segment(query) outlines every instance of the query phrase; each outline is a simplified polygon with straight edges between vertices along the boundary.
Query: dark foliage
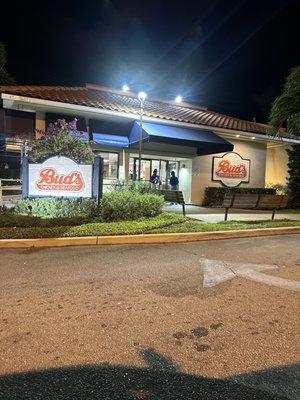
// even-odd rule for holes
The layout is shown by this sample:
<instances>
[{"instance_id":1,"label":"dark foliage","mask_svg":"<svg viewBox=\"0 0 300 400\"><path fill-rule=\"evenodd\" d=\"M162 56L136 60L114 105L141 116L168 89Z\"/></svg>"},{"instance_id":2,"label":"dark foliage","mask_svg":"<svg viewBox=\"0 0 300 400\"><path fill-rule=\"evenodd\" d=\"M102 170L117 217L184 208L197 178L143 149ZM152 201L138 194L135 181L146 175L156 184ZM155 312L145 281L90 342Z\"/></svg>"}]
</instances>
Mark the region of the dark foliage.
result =
<instances>
[{"instance_id":1,"label":"dark foliage","mask_svg":"<svg viewBox=\"0 0 300 400\"><path fill-rule=\"evenodd\" d=\"M203 206L217 207L222 205L225 194L230 193L254 194L276 194L276 189L270 188L237 188L217 187L206 187L205 192Z\"/></svg>"},{"instance_id":2,"label":"dark foliage","mask_svg":"<svg viewBox=\"0 0 300 400\"><path fill-rule=\"evenodd\" d=\"M287 150L289 158L288 167L289 176L288 181L288 193L289 197L290 207L300 207L300 145L294 145L291 149Z\"/></svg>"}]
</instances>

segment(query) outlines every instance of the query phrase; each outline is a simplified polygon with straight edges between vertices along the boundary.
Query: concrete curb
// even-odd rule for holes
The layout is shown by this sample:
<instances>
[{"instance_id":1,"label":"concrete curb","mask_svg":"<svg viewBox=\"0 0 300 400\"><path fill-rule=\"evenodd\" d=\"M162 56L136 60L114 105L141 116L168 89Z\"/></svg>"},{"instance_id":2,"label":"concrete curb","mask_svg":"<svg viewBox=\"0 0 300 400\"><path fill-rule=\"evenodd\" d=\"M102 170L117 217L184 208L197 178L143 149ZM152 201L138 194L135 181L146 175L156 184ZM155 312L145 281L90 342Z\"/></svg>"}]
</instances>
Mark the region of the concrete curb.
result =
<instances>
[{"instance_id":1,"label":"concrete curb","mask_svg":"<svg viewBox=\"0 0 300 400\"><path fill-rule=\"evenodd\" d=\"M239 230L208 232L175 233L159 234L150 234L118 236L101 236L81 237L59 238L24 239L0 239L0 248L11 248L54 247L76 246L87 245L112 245L135 244L153 244L176 243L225 239L238 238L269 236L287 234L300 234L300 226L294 227L264 228L259 229Z\"/></svg>"}]
</instances>

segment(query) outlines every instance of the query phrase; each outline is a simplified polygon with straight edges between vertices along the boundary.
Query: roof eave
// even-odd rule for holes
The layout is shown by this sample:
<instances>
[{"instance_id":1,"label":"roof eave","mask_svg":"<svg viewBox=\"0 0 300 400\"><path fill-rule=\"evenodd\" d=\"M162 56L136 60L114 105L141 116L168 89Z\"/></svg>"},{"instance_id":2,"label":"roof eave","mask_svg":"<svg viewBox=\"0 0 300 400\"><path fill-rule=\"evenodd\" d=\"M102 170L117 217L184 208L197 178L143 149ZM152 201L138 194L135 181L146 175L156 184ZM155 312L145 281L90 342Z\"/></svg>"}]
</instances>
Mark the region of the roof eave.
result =
<instances>
[{"instance_id":1,"label":"roof eave","mask_svg":"<svg viewBox=\"0 0 300 400\"><path fill-rule=\"evenodd\" d=\"M67 112L71 112L75 115L89 116L97 119L101 116L106 116L122 118L134 120L138 120L140 117L139 113L132 113L116 111L93 107L78 105L74 104L36 98L2 93L1 96L4 108L10 108L22 111L26 111L30 112L39 111L49 112L51 110L55 111L57 109L63 110ZM247 139L251 140L255 135L255 139L266 142L278 142L290 144L296 144L300 143L300 139L280 137L275 137L264 134L231 129L214 127L207 125L196 124L159 118L143 116L143 120L149 122L157 122L164 124L176 126L187 127L198 129L210 130L225 137L236 139ZM238 138L237 135L241 135Z\"/></svg>"}]
</instances>

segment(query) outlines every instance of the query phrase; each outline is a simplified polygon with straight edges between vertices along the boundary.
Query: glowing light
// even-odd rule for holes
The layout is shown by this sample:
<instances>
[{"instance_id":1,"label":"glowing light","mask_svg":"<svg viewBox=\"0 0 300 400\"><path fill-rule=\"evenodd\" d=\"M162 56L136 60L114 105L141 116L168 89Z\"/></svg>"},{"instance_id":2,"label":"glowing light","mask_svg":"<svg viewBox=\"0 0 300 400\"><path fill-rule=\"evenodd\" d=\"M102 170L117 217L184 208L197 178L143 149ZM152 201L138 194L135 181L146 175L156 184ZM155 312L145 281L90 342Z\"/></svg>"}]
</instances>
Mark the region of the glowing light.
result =
<instances>
[{"instance_id":1,"label":"glowing light","mask_svg":"<svg viewBox=\"0 0 300 400\"><path fill-rule=\"evenodd\" d=\"M255 140L255 137L253 136L250 138L253 140Z\"/></svg>"},{"instance_id":2,"label":"glowing light","mask_svg":"<svg viewBox=\"0 0 300 400\"><path fill-rule=\"evenodd\" d=\"M145 100L147 96L148 95L144 92L142 91L138 93L138 98L141 102L145 101Z\"/></svg>"},{"instance_id":3,"label":"glowing light","mask_svg":"<svg viewBox=\"0 0 300 400\"><path fill-rule=\"evenodd\" d=\"M240 137L240 134L237 134L236 137Z\"/></svg>"},{"instance_id":4,"label":"glowing light","mask_svg":"<svg viewBox=\"0 0 300 400\"><path fill-rule=\"evenodd\" d=\"M125 83L122 87L122 89L124 92L128 92L129 90L129 86L126 84Z\"/></svg>"},{"instance_id":5,"label":"glowing light","mask_svg":"<svg viewBox=\"0 0 300 400\"><path fill-rule=\"evenodd\" d=\"M182 100L182 96L178 95L177 95L175 99L175 102L180 103L181 103L183 99Z\"/></svg>"}]
</instances>

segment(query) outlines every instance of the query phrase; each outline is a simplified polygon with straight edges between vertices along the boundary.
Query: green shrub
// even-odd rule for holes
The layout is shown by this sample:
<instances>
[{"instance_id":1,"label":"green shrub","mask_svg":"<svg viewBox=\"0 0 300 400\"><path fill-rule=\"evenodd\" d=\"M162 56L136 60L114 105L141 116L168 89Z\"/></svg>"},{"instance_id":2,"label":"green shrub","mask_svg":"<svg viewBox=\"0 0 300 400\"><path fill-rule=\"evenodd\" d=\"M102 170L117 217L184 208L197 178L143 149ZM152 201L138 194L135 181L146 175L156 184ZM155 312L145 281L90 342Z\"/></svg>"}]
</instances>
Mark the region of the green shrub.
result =
<instances>
[{"instance_id":1,"label":"green shrub","mask_svg":"<svg viewBox=\"0 0 300 400\"><path fill-rule=\"evenodd\" d=\"M70 218L83 217L87 218L96 215L98 208L96 202L92 199L85 199L81 198L77 199L55 198L39 198L35 199L23 199L17 202L14 208L14 214L20 214L27 215L29 210L28 206L32 206L32 215L37 217L60 218Z\"/></svg>"},{"instance_id":2,"label":"green shrub","mask_svg":"<svg viewBox=\"0 0 300 400\"><path fill-rule=\"evenodd\" d=\"M277 184L268 184L267 183L266 188L271 189L269 188L274 189L277 195L287 195L288 193L288 189L287 185Z\"/></svg>"},{"instance_id":3,"label":"green shrub","mask_svg":"<svg viewBox=\"0 0 300 400\"><path fill-rule=\"evenodd\" d=\"M137 181L130 180L128 181L116 180L111 186L114 192L115 191L130 191L137 192L143 194L148 193L152 193L153 191L149 182Z\"/></svg>"},{"instance_id":4,"label":"green shrub","mask_svg":"<svg viewBox=\"0 0 300 400\"><path fill-rule=\"evenodd\" d=\"M237 188L217 187L206 187L204 197L203 206L217 207L222 205L225 194L230 193L254 194L276 194L276 189L272 188Z\"/></svg>"},{"instance_id":5,"label":"green shrub","mask_svg":"<svg viewBox=\"0 0 300 400\"><path fill-rule=\"evenodd\" d=\"M128 190L122 190L120 191L115 191L104 193L101 202L101 207L100 216L103 221L115 221L130 220L153 217L161 213L164 200L162 196L151 193L140 194L140 193Z\"/></svg>"},{"instance_id":6,"label":"green shrub","mask_svg":"<svg viewBox=\"0 0 300 400\"><path fill-rule=\"evenodd\" d=\"M0 205L0 216L3 212L4 213L8 212L8 208L4 205Z\"/></svg>"}]
</instances>

